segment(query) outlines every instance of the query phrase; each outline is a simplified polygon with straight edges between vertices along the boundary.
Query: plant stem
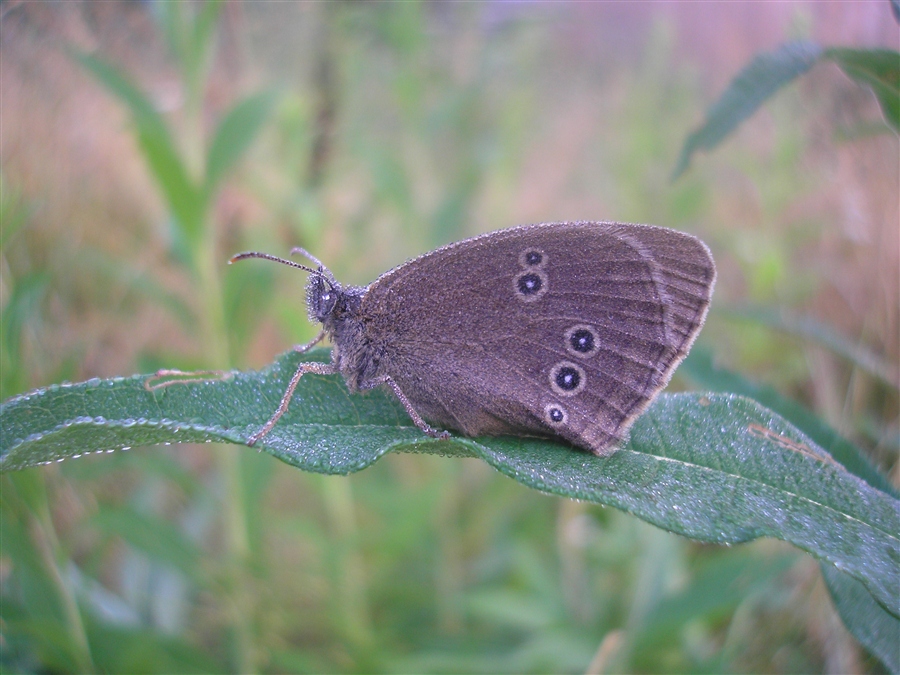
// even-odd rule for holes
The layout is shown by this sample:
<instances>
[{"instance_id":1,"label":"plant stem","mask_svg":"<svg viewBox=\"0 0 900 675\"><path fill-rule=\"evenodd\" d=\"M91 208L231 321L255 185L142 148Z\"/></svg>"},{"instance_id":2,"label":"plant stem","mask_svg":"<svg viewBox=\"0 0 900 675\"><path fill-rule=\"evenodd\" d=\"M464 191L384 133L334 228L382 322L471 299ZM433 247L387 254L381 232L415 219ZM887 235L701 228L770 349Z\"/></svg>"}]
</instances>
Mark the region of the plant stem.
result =
<instances>
[{"instance_id":1,"label":"plant stem","mask_svg":"<svg viewBox=\"0 0 900 675\"><path fill-rule=\"evenodd\" d=\"M459 634L463 629L464 619L459 601L463 586L463 558L460 528L461 509L463 504L462 463L450 467L442 485L442 494L436 513L436 526L439 552L435 565L435 578L437 613L437 619L441 632L445 634Z\"/></svg>"},{"instance_id":2,"label":"plant stem","mask_svg":"<svg viewBox=\"0 0 900 675\"><path fill-rule=\"evenodd\" d=\"M255 610L251 593L252 580L247 578L251 557L245 499L240 466L239 447L222 445L218 448L216 454L219 471L226 489L223 500L227 547L227 570L231 597L232 625L236 634L235 651L237 671L241 673L256 673L255 644L253 629ZM203 332L211 367L217 369L227 369L231 363L223 301L222 289L214 228L206 222L203 228L203 244L196 253L195 260L201 283L201 296L203 300Z\"/></svg>"},{"instance_id":3,"label":"plant stem","mask_svg":"<svg viewBox=\"0 0 900 675\"><path fill-rule=\"evenodd\" d=\"M89 644L79 608L71 586L64 578L59 566L59 560L63 557L60 553L61 549L50 514L46 491L45 474L41 473L39 477L40 486L39 499L34 505L30 529L32 537L44 565L57 590L63 609L67 631L74 650L74 657L76 668L79 672L95 672Z\"/></svg>"},{"instance_id":4,"label":"plant stem","mask_svg":"<svg viewBox=\"0 0 900 675\"><path fill-rule=\"evenodd\" d=\"M374 642L365 579L365 564L359 552L359 534L356 520L354 500L349 477L323 477L322 482L326 508L337 540L337 559L340 567L336 574L337 584L335 590L340 604L338 613L344 634L362 655L369 651Z\"/></svg>"},{"instance_id":5,"label":"plant stem","mask_svg":"<svg viewBox=\"0 0 900 675\"><path fill-rule=\"evenodd\" d=\"M247 577L251 558L244 492L240 468L240 448L220 446L215 453L219 470L225 489L222 498L227 551L226 556L226 571L231 602L230 611L235 637L236 669L241 673L257 672L253 630L255 610L251 593L252 580ZM213 208L214 198L210 198L201 222L196 223L200 235L193 243L191 253L194 271L199 278L200 286L202 338L209 365L213 369L229 369L232 364L223 299L222 284L220 274L224 260L218 257L216 224L208 212ZM184 80L186 113L185 117L184 154L185 164L195 186L203 185L207 171L203 108L205 79L185 65Z\"/></svg>"},{"instance_id":6,"label":"plant stem","mask_svg":"<svg viewBox=\"0 0 900 675\"><path fill-rule=\"evenodd\" d=\"M248 578L248 571L251 566L243 484L241 479L239 447L222 445L217 449L218 465L228 490L225 496L225 524L227 533L229 586L232 604L232 625L236 634L235 654L237 671L241 673L252 673L257 671L255 642L253 629L255 610L251 590L253 586L252 579Z\"/></svg>"}]
</instances>

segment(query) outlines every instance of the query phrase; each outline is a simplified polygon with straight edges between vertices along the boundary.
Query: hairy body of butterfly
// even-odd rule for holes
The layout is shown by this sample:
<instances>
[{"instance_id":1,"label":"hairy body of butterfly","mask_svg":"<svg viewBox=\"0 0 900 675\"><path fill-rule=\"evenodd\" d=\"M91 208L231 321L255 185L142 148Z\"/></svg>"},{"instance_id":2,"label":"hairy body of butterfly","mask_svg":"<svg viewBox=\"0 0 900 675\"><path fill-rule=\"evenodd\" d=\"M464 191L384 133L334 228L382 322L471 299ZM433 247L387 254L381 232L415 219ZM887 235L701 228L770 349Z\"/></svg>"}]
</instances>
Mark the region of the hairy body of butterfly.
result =
<instances>
[{"instance_id":1,"label":"hairy body of butterfly","mask_svg":"<svg viewBox=\"0 0 900 675\"><path fill-rule=\"evenodd\" d=\"M599 455L612 454L632 423L667 382L697 336L709 308L716 270L709 249L694 236L654 226L595 222L575 222L527 226L498 231L446 246L392 269L367 287L342 287L327 268L303 250L317 268L287 263L308 270L307 303L311 320L322 323L322 332L312 343L296 348L303 352L327 336L333 345L331 364L301 363L276 413L250 441L251 445L268 433L287 408L297 383L304 374L341 374L352 392L386 384L394 391L418 427L431 436L446 437L431 424L473 436L502 434L559 437ZM275 259L264 254L246 253L233 258L259 257Z\"/></svg>"}]
</instances>

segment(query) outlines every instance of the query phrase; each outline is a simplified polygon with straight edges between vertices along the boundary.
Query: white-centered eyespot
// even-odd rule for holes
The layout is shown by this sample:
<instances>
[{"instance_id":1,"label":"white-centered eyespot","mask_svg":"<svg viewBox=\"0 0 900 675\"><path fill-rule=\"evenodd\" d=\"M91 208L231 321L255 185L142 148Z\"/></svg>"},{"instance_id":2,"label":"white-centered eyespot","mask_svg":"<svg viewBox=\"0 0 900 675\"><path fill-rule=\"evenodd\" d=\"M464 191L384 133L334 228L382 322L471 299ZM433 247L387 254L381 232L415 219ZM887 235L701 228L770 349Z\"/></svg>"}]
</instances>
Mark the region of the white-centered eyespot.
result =
<instances>
[{"instance_id":1,"label":"white-centered eyespot","mask_svg":"<svg viewBox=\"0 0 900 675\"><path fill-rule=\"evenodd\" d=\"M513 284L514 291L519 299L525 302L532 302L538 299L546 293L549 285L546 273L539 269L530 269L520 273L514 277Z\"/></svg>"},{"instance_id":2,"label":"white-centered eyespot","mask_svg":"<svg viewBox=\"0 0 900 675\"><path fill-rule=\"evenodd\" d=\"M531 268L537 267L540 268L545 266L547 262L547 256L545 252L536 248L530 248L523 250L519 257L519 262L522 267Z\"/></svg>"},{"instance_id":3,"label":"white-centered eyespot","mask_svg":"<svg viewBox=\"0 0 900 675\"><path fill-rule=\"evenodd\" d=\"M549 425L555 427L564 426L568 421L568 415L565 409L557 403L550 403L545 406L544 411L544 419Z\"/></svg>"},{"instance_id":4,"label":"white-centered eyespot","mask_svg":"<svg viewBox=\"0 0 900 675\"><path fill-rule=\"evenodd\" d=\"M574 363L567 361L562 361L554 366L551 370L549 378L552 390L561 396L570 397L582 392L586 384L586 377L584 369L580 366Z\"/></svg>"},{"instance_id":5,"label":"white-centered eyespot","mask_svg":"<svg viewBox=\"0 0 900 675\"><path fill-rule=\"evenodd\" d=\"M580 358L588 358L596 354L599 349L599 337L595 329L588 325L581 324L570 327L566 330L564 338L564 346L569 353Z\"/></svg>"}]
</instances>

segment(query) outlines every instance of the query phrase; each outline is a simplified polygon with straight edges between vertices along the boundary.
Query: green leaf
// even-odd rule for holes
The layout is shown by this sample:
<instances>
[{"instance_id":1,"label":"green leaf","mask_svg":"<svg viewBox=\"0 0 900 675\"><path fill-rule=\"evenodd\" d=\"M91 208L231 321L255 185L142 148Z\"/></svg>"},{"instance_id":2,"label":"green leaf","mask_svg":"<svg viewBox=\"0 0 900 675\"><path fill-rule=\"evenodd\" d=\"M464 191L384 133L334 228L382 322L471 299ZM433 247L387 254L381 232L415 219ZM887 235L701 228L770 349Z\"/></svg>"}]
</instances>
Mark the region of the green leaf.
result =
<instances>
[{"instance_id":1,"label":"green leaf","mask_svg":"<svg viewBox=\"0 0 900 675\"><path fill-rule=\"evenodd\" d=\"M748 306L731 309L720 310L720 315L746 319L806 339L815 341L886 384L896 389L900 388L900 377L895 366L886 359L854 341L843 336L830 326L813 318L804 316L794 316L774 308L758 306Z\"/></svg>"},{"instance_id":2,"label":"green leaf","mask_svg":"<svg viewBox=\"0 0 900 675\"><path fill-rule=\"evenodd\" d=\"M202 96L203 80L211 61L214 32L224 3L219 0L207 0L198 6L198 3L162 2L155 6L161 27L166 36L169 48L179 61L186 86L188 96Z\"/></svg>"},{"instance_id":3,"label":"green leaf","mask_svg":"<svg viewBox=\"0 0 900 675\"><path fill-rule=\"evenodd\" d=\"M157 561L166 563L176 568L189 577L197 575L200 568L198 562L200 555L195 545L185 537L169 522L161 518L139 512L132 508L126 507L116 509L107 507L93 516L91 523L97 528L110 534L118 535L137 550L142 551L149 557Z\"/></svg>"},{"instance_id":4,"label":"green leaf","mask_svg":"<svg viewBox=\"0 0 900 675\"><path fill-rule=\"evenodd\" d=\"M0 333L2 337L4 356L8 356L13 365L20 359L20 348L25 326L39 316L40 306L47 294L51 279L50 275L47 271L30 272L10 285L13 291L8 297L0 317Z\"/></svg>"},{"instance_id":5,"label":"green leaf","mask_svg":"<svg viewBox=\"0 0 900 675\"><path fill-rule=\"evenodd\" d=\"M825 449L847 469L896 500L898 492L888 480L875 469L861 450L841 436L814 414L799 404L783 397L773 389L753 383L739 375L715 366L709 353L696 347L683 363L679 372L706 389L734 392L753 397L781 415ZM823 561L820 566L836 606L846 626L855 637L894 672L898 672L892 661L883 655L883 641L870 644L884 634L894 635L900 628L896 615L881 607L866 587L850 575ZM865 601L878 606L877 616L865 611ZM895 652L894 661L900 659Z\"/></svg>"},{"instance_id":6,"label":"green leaf","mask_svg":"<svg viewBox=\"0 0 900 675\"><path fill-rule=\"evenodd\" d=\"M900 494L887 478L880 473L858 447L840 435L816 415L797 402L786 398L770 387L751 382L742 376L715 365L709 352L701 347L695 347L680 366L679 374L688 377L698 388L718 392L739 394L753 399L780 415L803 432L848 470L861 478L877 489L897 498Z\"/></svg>"},{"instance_id":7,"label":"green leaf","mask_svg":"<svg viewBox=\"0 0 900 675\"><path fill-rule=\"evenodd\" d=\"M637 637L635 652L639 654L654 647L654 643L664 648L672 644L673 637L678 635L690 621L702 619L711 624L728 619L739 604L745 601L748 595L769 591L775 579L788 571L796 562L798 556L781 553L769 556L731 550L714 556L696 569L688 585L665 597L655 606L646 626ZM714 594L708 591L716 588Z\"/></svg>"},{"instance_id":8,"label":"green leaf","mask_svg":"<svg viewBox=\"0 0 900 675\"><path fill-rule=\"evenodd\" d=\"M227 174L247 150L268 117L275 102L275 95L270 91L245 98L231 109L218 126L214 139L208 153L204 191L207 199L211 198L223 177Z\"/></svg>"},{"instance_id":9,"label":"green leaf","mask_svg":"<svg viewBox=\"0 0 900 675\"><path fill-rule=\"evenodd\" d=\"M303 470L340 475L363 469L391 450L479 457L522 484L553 494L614 506L669 531L706 542L739 544L765 535L783 539L836 566L861 581L888 612L897 615L900 502L848 472L806 436L754 401L736 395L663 394L635 424L628 444L611 457L601 458L546 440L504 437L442 441L426 438L410 421L399 402L380 390L350 396L340 377L309 376L302 378L288 412L257 447ZM0 408L0 470L9 471L90 453L158 443L217 441L244 443L272 413L300 359L327 358L327 351L319 350L304 357L289 351L264 371L223 373L200 380L173 376L138 376L51 387L8 400Z\"/></svg>"},{"instance_id":10,"label":"green leaf","mask_svg":"<svg viewBox=\"0 0 900 675\"><path fill-rule=\"evenodd\" d=\"M862 85L868 85L873 91L880 105L886 121L896 133L900 133L900 52L886 49L864 49L831 48L824 50L824 58L834 61L847 75Z\"/></svg>"},{"instance_id":11,"label":"green leaf","mask_svg":"<svg viewBox=\"0 0 900 675\"><path fill-rule=\"evenodd\" d=\"M831 565L822 562L821 567L823 576L836 608L844 623L857 640L874 655L893 673L900 672L900 621L879 604L863 583L841 572Z\"/></svg>"},{"instance_id":12,"label":"green leaf","mask_svg":"<svg viewBox=\"0 0 900 675\"><path fill-rule=\"evenodd\" d=\"M89 614L85 616L97 673L207 673L224 672L228 670L224 664L216 661L201 650L178 637L163 635L156 631L141 627L113 625ZM71 672L70 663L57 668L61 672Z\"/></svg>"},{"instance_id":13,"label":"green leaf","mask_svg":"<svg viewBox=\"0 0 900 675\"><path fill-rule=\"evenodd\" d=\"M29 221L32 214L32 207L22 199L20 192L8 185L3 175L0 175L0 222L3 226L0 230L0 251L3 251Z\"/></svg>"},{"instance_id":14,"label":"green leaf","mask_svg":"<svg viewBox=\"0 0 900 675\"><path fill-rule=\"evenodd\" d=\"M83 53L74 53L74 58L99 81L111 93L127 106L132 116L140 148L154 178L160 186L169 208L174 215L182 238L194 243L201 234L204 204L200 192L193 184L176 148L164 118L158 113L150 100L121 73L111 65L91 55Z\"/></svg>"},{"instance_id":15,"label":"green leaf","mask_svg":"<svg viewBox=\"0 0 900 675\"><path fill-rule=\"evenodd\" d=\"M813 42L805 41L796 41L783 44L773 52L757 55L732 81L720 98L708 109L704 124L689 136L684 145L672 177L676 180L688 167L693 153L699 150L710 150L720 143L742 122L753 114L761 105L781 88L811 68L822 55L822 48Z\"/></svg>"},{"instance_id":16,"label":"green leaf","mask_svg":"<svg viewBox=\"0 0 900 675\"><path fill-rule=\"evenodd\" d=\"M47 564L47 559L41 557L42 534L35 513L46 508L46 494L45 477L35 472L3 475L0 492L0 525L2 532L0 552L16 572L14 576L15 595L4 591L5 598L14 597L27 609L27 615L31 620L64 623L65 610L52 569ZM0 607L0 617L5 618L6 607ZM72 638L66 633L66 641Z\"/></svg>"},{"instance_id":17,"label":"green leaf","mask_svg":"<svg viewBox=\"0 0 900 675\"><path fill-rule=\"evenodd\" d=\"M115 288L118 293L133 293L154 303L169 312L188 332L196 329L197 315L179 294L165 287L152 272L125 261L120 257L113 256L101 249L85 244L77 249L72 256L73 266L77 274L90 275L96 280L91 283L100 288ZM129 299L124 302L131 309L132 303Z\"/></svg>"}]
</instances>

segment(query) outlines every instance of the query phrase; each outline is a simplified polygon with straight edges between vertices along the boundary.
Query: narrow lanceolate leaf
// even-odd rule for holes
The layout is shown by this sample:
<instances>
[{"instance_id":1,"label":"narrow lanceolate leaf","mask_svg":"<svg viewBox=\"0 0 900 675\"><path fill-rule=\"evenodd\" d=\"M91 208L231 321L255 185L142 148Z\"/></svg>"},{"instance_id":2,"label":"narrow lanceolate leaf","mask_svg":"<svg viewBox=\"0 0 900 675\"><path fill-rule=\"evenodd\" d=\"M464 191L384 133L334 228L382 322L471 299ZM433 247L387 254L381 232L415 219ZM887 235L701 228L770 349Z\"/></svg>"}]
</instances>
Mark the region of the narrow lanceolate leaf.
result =
<instances>
[{"instance_id":1,"label":"narrow lanceolate leaf","mask_svg":"<svg viewBox=\"0 0 900 675\"><path fill-rule=\"evenodd\" d=\"M616 507L673 532L707 542L738 543L766 535L786 540L828 562L860 581L880 606L893 617L899 614L900 502L852 474L783 419L750 399L728 394L662 395L634 425L629 443L610 458L599 458L552 441L520 438L429 440L414 427L397 401L380 391L350 396L339 377L307 376L302 379L288 412L257 446L286 462L308 471L343 474L363 469L391 450L479 457L520 483L547 492ZM217 441L243 443L270 417L300 358L328 358L321 350L303 357L289 351L264 371L181 375L168 373L52 387L8 400L0 409L0 470L13 470L84 454L158 443Z\"/></svg>"},{"instance_id":2,"label":"narrow lanceolate leaf","mask_svg":"<svg viewBox=\"0 0 900 675\"><path fill-rule=\"evenodd\" d=\"M268 117L275 100L274 93L268 92L248 97L239 102L228 112L219 125L208 153L206 168L205 193L207 200L214 194L222 178L228 173L247 150Z\"/></svg>"},{"instance_id":3,"label":"narrow lanceolate leaf","mask_svg":"<svg viewBox=\"0 0 900 675\"><path fill-rule=\"evenodd\" d=\"M714 365L710 354L696 347L681 366L681 372L697 385L709 390L742 394L764 404L798 428L821 448L825 448L843 467L863 479L871 486L896 500L898 493L892 484L873 466L860 449L842 437L817 416L797 403L785 398L773 389L753 383L739 375ZM893 672L900 671L896 664L900 659L895 647L899 643L895 638L900 632L900 619L879 604L869 589L858 579L822 560L820 567L836 607L849 631Z\"/></svg>"},{"instance_id":4,"label":"narrow lanceolate leaf","mask_svg":"<svg viewBox=\"0 0 900 675\"><path fill-rule=\"evenodd\" d=\"M900 133L900 52L884 49L866 50L862 49L830 48L824 52L824 57L835 62L847 75L859 83L870 87L878 100L886 121L896 133Z\"/></svg>"},{"instance_id":5,"label":"narrow lanceolate leaf","mask_svg":"<svg viewBox=\"0 0 900 675\"><path fill-rule=\"evenodd\" d=\"M786 398L770 387L752 382L740 375L720 367L713 363L712 355L701 347L695 347L681 365L679 373L687 376L696 388L708 391L737 394L753 399L776 413L802 432L828 453L845 468L867 482L875 488L896 498L900 497L900 493L882 473L874 466L861 449L840 435L819 417L795 401Z\"/></svg>"},{"instance_id":6,"label":"narrow lanceolate leaf","mask_svg":"<svg viewBox=\"0 0 900 675\"><path fill-rule=\"evenodd\" d=\"M900 373L894 364L855 341L843 336L830 326L811 317L791 315L775 308L760 306L744 306L720 311L720 315L742 318L806 339L815 341L886 384L900 390Z\"/></svg>"},{"instance_id":7,"label":"narrow lanceolate leaf","mask_svg":"<svg viewBox=\"0 0 900 675\"><path fill-rule=\"evenodd\" d=\"M857 640L882 662L892 673L900 672L900 621L878 603L865 585L854 578L842 573L833 566L823 563L821 567L823 576L836 608L844 623Z\"/></svg>"},{"instance_id":8,"label":"narrow lanceolate leaf","mask_svg":"<svg viewBox=\"0 0 900 675\"><path fill-rule=\"evenodd\" d=\"M796 41L784 44L773 52L759 55L737 75L719 99L708 109L704 124L689 136L685 143L673 174L673 180L682 174L687 168L695 151L712 149L731 133L738 125L753 114L761 105L781 88L811 68L822 55L822 49L817 44L807 41Z\"/></svg>"},{"instance_id":9,"label":"narrow lanceolate leaf","mask_svg":"<svg viewBox=\"0 0 900 675\"><path fill-rule=\"evenodd\" d=\"M147 96L136 87L123 73L107 62L86 53L75 53L74 58L129 110L143 155L153 176L165 196L168 206L175 216L182 237L191 240L198 237L203 204L183 162L165 120Z\"/></svg>"}]
</instances>

